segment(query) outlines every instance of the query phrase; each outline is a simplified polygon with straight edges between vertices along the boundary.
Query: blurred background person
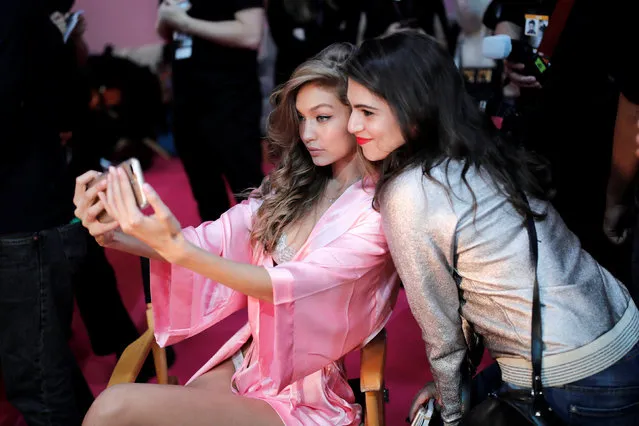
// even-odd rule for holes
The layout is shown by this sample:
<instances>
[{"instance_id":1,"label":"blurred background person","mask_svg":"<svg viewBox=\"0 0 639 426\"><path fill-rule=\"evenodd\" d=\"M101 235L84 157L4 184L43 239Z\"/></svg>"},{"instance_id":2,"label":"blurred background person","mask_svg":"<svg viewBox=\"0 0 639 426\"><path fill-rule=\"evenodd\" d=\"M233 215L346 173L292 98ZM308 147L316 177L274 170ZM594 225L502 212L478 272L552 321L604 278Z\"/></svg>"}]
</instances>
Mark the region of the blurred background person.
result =
<instances>
[{"instance_id":1,"label":"blurred background person","mask_svg":"<svg viewBox=\"0 0 639 426\"><path fill-rule=\"evenodd\" d=\"M151 137L152 131L153 115L157 115L155 108L159 103L159 89L154 93L153 88L159 84L157 79L149 72L124 59L113 58L109 55L90 56L83 36L86 29L85 17L80 13L77 23L71 32L65 45L63 59L67 62L70 78L65 100L67 104L62 111L64 117L63 124L66 131L62 133L71 176L78 176L89 170L100 169L102 157L118 162L134 155L148 167L152 152L142 144L142 137ZM115 273L103 250L90 235L86 234L86 255L73 276L74 293L79 312L87 331L93 352L99 356L115 354L118 358L129 344L140 336L123 303L118 290ZM71 0L57 6L66 8L55 12L50 16L63 35L70 30L67 26L74 2ZM152 359L150 356L137 380L146 381L155 374ZM167 352L169 363L174 361L174 353L172 349ZM130 141L128 147L118 142L123 139ZM117 102L109 97L116 92ZM134 82L127 85L123 82Z\"/></svg>"},{"instance_id":2,"label":"blurred background person","mask_svg":"<svg viewBox=\"0 0 639 426\"><path fill-rule=\"evenodd\" d=\"M86 233L80 224L73 220L73 183L68 171L61 133L68 131L66 100L73 72L71 65L65 58L64 40L56 24L57 14L70 8L70 1L27 1L16 2L3 0L0 4L0 70L0 115L4 120L3 132L0 138L0 202L3 207L0 211L0 365L7 398L21 413L29 426L68 426L79 425L93 398L68 344L73 313L73 276L84 259L86 251Z\"/></svg>"},{"instance_id":3,"label":"blurred background person","mask_svg":"<svg viewBox=\"0 0 639 426\"><path fill-rule=\"evenodd\" d=\"M451 54L454 50L456 34L452 31L445 5L443 0L359 0L365 19L363 38L367 39L376 37L386 33L394 32L398 29L408 27L422 30L426 33L437 38L439 42L448 47Z\"/></svg>"},{"instance_id":4,"label":"blurred background person","mask_svg":"<svg viewBox=\"0 0 639 426\"><path fill-rule=\"evenodd\" d=\"M277 48L274 82L276 86L286 82L296 67L331 44L339 41L356 43L361 12L357 1L337 0L269 0L267 7L267 15L270 31Z\"/></svg>"},{"instance_id":5,"label":"blurred background person","mask_svg":"<svg viewBox=\"0 0 639 426\"><path fill-rule=\"evenodd\" d=\"M620 133L614 131L615 126L633 127L635 121L624 119L629 114L619 109L636 108L639 98L634 42L637 38L632 34L634 10L632 4L618 0L603 4L591 2L544 0L538 1L496 0L490 10L500 10L493 22L496 34L504 34L521 41L551 58L551 67L542 83L524 71L524 64L504 63L507 80L517 98L515 124L517 141L546 158L550 163L556 193L553 203L568 226L579 238L584 249L625 284L630 286L630 243L614 244L601 230L606 215L608 227L623 227L623 216L611 211L619 205L627 206L631 199L630 184L633 178L627 171L621 174L617 172L623 164L618 156L613 157L613 142ZM532 17L540 22L549 21L545 31L530 35L526 34L527 23ZM553 52L543 47L553 45L552 40L557 40ZM635 300L639 295L636 289L629 288ZM597 51L596 60L587 60Z\"/></svg>"},{"instance_id":6,"label":"blurred background person","mask_svg":"<svg viewBox=\"0 0 639 426\"><path fill-rule=\"evenodd\" d=\"M174 109L174 136L176 148L185 168L202 220L214 220L230 206L225 178L233 193L239 193L249 187L257 187L262 179L261 163L260 126L262 100L258 75L257 50L262 40L264 13L262 0L230 0L222 2L194 0L190 3L168 0L161 3L158 13L157 30L166 40L173 41L172 68Z\"/></svg>"},{"instance_id":7,"label":"blurred background person","mask_svg":"<svg viewBox=\"0 0 639 426\"><path fill-rule=\"evenodd\" d=\"M501 69L496 61L483 55L482 46L484 37L490 35L491 31L484 25L482 19L491 0L457 0L455 4L456 10L456 22L453 26L453 30L458 32L455 42L454 55L456 65L462 71L469 94L475 98L480 109L491 116L495 114L501 101Z\"/></svg>"}]
</instances>

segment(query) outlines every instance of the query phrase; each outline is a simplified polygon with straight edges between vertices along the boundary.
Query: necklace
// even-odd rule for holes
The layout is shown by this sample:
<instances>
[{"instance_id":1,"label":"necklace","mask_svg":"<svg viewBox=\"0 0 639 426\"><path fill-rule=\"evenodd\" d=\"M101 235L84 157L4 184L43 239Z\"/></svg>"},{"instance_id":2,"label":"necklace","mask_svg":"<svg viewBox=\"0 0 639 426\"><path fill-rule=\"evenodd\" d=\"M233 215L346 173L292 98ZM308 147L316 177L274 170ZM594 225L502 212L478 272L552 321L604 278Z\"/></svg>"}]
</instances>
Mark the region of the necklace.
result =
<instances>
[{"instance_id":1,"label":"necklace","mask_svg":"<svg viewBox=\"0 0 639 426\"><path fill-rule=\"evenodd\" d=\"M351 185L358 181L363 177L360 176L355 179L344 186L344 188L340 191L333 197L328 197L325 193L324 195L330 204L333 204Z\"/></svg>"}]
</instances>

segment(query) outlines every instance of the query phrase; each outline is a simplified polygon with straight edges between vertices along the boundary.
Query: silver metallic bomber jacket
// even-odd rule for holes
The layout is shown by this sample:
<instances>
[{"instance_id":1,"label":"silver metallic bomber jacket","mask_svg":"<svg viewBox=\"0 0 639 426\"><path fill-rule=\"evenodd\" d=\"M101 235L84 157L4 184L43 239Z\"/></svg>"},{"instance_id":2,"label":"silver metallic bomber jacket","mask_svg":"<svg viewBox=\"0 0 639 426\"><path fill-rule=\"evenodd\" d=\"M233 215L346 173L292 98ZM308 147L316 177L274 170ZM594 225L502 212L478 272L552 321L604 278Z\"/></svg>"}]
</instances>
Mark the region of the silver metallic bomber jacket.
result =
<instances>
[{"instance_id":1,"label":"silver metallic bomber jacket","mask_svg":"<svg viewBox=\"0 0 639 426\"><path fill-rule=\"evenodd\" d=\"M458 288L452 273L455 264L465 301L461 314L483 336L485 346L502 367L502 378L507 379L505 370L513 377L509 381L530 380L530 349L532 298L534 271L530 255L525 221L483 173L470 169L465 176L476 197L477 207L474 212L471 195L461 178L461 163L453 161L435 166L431 172L432 177L453 190L447 192L441 184L423 176L420 167L407 170L390 182L380 200L384 228L395 264L405 287L411 310L421 328L431 369L442 403L442 415L446 424L456 424L462 417L460 366L465 356L466 346L461 323ZM625 355L639 341L639 314L625 287L581 248L578 238L567 228L558 214L548 203L530 199L533 210L547 212L546 218L536 222L539 248L538 275L542 313L544 352L542 380L547 387L580 379L581 372L590 375L607 368Z\"/></svg>"}]
</instances>

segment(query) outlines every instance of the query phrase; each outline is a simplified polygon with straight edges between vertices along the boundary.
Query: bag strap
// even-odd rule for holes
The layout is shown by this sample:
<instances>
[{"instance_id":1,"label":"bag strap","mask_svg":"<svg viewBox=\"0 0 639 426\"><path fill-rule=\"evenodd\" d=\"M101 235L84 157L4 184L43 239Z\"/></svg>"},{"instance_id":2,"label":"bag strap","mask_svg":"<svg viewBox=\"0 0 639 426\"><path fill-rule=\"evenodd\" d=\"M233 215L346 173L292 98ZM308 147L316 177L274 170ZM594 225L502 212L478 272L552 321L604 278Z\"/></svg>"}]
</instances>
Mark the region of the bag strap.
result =
<instances>
[{"instance_id":1,"label":"bag strap","mask_svg":"<svg viewBox=\"0 0 639 426\"><path fill-rule=\"evenodd\" d=\"M529 242L529 247L531 258L535 271L533 290L531 327L531 351L532 373L532 393L534 400L534 411L538 413L545 402L541 377L542 367L542 356L543 350L542 331L541 312L540 295L538 279L538 239L534 219L531 213L526 214L526 224ZM523 196L529 207L530 205L525 195Z\"/></svg>"},{"instance_id":2,"label":"bag strap","mask_svg":"<svg viewBox=\"0 0 639 426\"><path fill-rule=\"evenodd\" d=\"M560 36L564 28L573 6L575 0L557 0L556 4L540 44L538 50L551 59Z\"/></svg>"}]
</instances>

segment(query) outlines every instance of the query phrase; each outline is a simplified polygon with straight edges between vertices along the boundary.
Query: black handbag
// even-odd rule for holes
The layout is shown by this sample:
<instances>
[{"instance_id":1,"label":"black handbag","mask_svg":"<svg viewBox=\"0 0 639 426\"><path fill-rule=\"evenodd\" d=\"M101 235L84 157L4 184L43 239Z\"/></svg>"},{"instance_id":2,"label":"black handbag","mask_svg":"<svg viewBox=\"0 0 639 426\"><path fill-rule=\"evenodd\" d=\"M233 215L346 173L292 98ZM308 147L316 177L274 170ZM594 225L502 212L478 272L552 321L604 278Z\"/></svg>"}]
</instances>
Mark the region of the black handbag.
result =
<instances>
[{"instance_id":1,"label":"black handbag","mask_svg":"<svg viewBox=\"0 0 639 426\"><path fill-rule=\"evenodd\" d=\"M515 390L490 394L488 398L473 408L464 418L462 422L462 426L512 426L525 425L548 426L558 426L564 424L545 401L541 378L543 345L542 336L541 311L540 303L539 288L537 276L538 252L538 243L535 225L533 217L529 214L526 221L531 256L535 270L532 310L531 354L532 366L532 390Z\"/></svg>"}]
</instances>

